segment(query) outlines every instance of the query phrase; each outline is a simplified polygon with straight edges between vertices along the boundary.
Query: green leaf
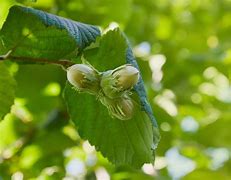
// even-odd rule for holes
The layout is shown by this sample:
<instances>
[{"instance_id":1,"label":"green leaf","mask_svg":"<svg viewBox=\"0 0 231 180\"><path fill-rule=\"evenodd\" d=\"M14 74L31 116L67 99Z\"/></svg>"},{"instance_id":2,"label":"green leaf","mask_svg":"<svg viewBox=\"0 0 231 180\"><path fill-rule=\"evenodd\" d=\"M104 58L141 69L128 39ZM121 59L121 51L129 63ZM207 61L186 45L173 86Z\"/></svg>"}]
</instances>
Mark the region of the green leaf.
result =
<instances>
[{"instance_id":1,"label":"green leaf","mask_svg":"<svg viewBox=\"0 0 231 180\"><path fill-rule=\"evenodd\" d=\"M108 69L113 69L121 65L125 64L126 54L126 50L128 46L126 41L120 30L117 28L114 30L109 31L104 35L102 37L99 43L99 47L95 49L91 50L86 50L85 53L86 59L97 69L101 71L110 70Z\"/></svg>"},{"instance_id":2,"label":"green leaf","mask_svg":"<svg viewBox=\"0 0 231 180\"><path fill-rule=\"evenodd\" d=\"M0 144L0 154L2 155L1 153L8 148L9 149L16 149L19 147L16 147L13 145L16 140L23 136L24 136L29 127L29 126L24 124L22 121L12 114L8 114L4 119L4 121L1 121L0 124L1 139Z\"/></svg>"},{"instance_id":3,"label":"green leaf","mask_svg":"<svg viewBox=\"0 0 231 180\"><path fill-rule=\"evenodd\" d=\"M139 96L140 98L141 105L144 110L148 115L153 125L157 128L158 128L158 125L156 120L153 114L153 112L150 103L148 102L146 93L142 76L140 76L140 78L136 86L135 85L135 90ZM128 46L126 56L126 62L130 64L131 64L138 69L139 69L139 67L134 56L130 45L128 41ZM160 137L157 137L156 141L158 141L158 138Z\"/></svg>"},{"instance_id":4,"label":"green leaf","mask_svg":"<svg viewBox=\"0 0 231 180\"><path fill-rule=\"evenodd\" d=\"M66 100L70 116L72 120L76 125L79 133L82 138L88 139L91 144L95 145L96 149L100 151L106 157L112 162L117 165L128 164L138 168L142 166L144 163L153 162L154 160L154 152L153 150L156 142L153 142L154 131L158 130L154 127L153 127L147 116L145 112L140 111L138 104L135 106L136 112L134 116L131 120L125 121L113 118L108 114L108 110L93 96L88 94L83 93L79 93L72 88L69 84L67 84L64 95L65 100Z\"/></svg>"},{"instance_id":5,"label":"green leaf","mask_svg":"<svg viewBox=\"0 0 231 180\"><path fill-rule=\"evenodd\" d=\"M78 128L78 131L81 137L89 140L91 144L96 146L96 149L102 152L102 154L112 162L118 165L123 164L128 164L136 167L140 167L145 163L154 161L154 150L158 143L160 138L156 122L153 124L153 117L151 108L147 100L142 79L140 78L139 82L132 97L135 102L135 113L132 119L127 121L123 121L111 118L106 107L101 104L94 96L82 93L80 94L73 89L68 85L66 86L64 97L66 101L71 118ZM132 64L138 68L135 58L133 56L126 39L119 29L107 32L102 38L97 49L89 50L85 51L85 58L98 70L103 71L116 68L120 65L127 63ZM148 104L149 109L145 108Z\"/></svg>"},{"instance_id":6,"label":"green leaf","mask_svg":"<svg viewBox=\"0 0 231 180\"><path fill-rule=\"evenodd\" d=\"M21 99L25 99L26 101L25 106L28 111L33 115L33 122L37 124L43 123L47 118L51 112L55 109L60 109L63 103L61 97L57 94L55 94L59 96L53 96L44 93L46 88L50 85L54 83L58 85L62 89L65 85L66 78L65 73L62 69L58 67L53 65L49 65L43 66L35 64L29 65L20 65L18 71L15 76L17 83L17 89L16 96Z\"/></svg>"},{"instance_id":7,"label":"green leaf","mask_svg":"<svg viewBox=\"0 0 231 180\"><path fill-rule=\"evenodd\" d=\"M96 37L100 35L100 31L96 26L84 24L50 14L42 11L24 7L17 6L13 6L10 10L7 18L0 33L0 37L3 44L5 48L4 51L5 53L10 50L13 50L12 56L27 57L40 58L53 59L57 60L58 59L64 58L72 53L76 56L76 51L81 50L95 41Z\"/></svg>"},{"instance_id":8,"label":"green leaf","mask_svg":"<svg viewBox=\"0 0 231 180\"><path fill-rule=\"evenodd\" d=\"M3 63L4 62L0 62L0 120L9 112L12 105L14 101L15 89L16 82L15 81L9 72L7 68Z\"/></svg>"},{"instance_id":9,"label":"green leaf","mask_svg":"<svg viewBox=\"0 0 231 180\"><path fill-rule=\"evenodd\" d=\"M103 36L100 42L99 48L94 50L90 50L93 52L90 52L86 51L86 59L97 69L103 71L110 69L113 69L123 64L128 63L126 64L131 64L138 69L139 69L139 67L133 54L131 46L128 40L124 34L117 28L115 30L109 31ZM139 96L142 108L148 115L153 125L157 128L158 128L157 122L153 114L152 108L151 107L147 99L147 97L142 76L140 76L140 78L136 86L135 85L135 90ZM157 137L156 141L158 141L160 137Z\"/></svg>"}]
</instances>

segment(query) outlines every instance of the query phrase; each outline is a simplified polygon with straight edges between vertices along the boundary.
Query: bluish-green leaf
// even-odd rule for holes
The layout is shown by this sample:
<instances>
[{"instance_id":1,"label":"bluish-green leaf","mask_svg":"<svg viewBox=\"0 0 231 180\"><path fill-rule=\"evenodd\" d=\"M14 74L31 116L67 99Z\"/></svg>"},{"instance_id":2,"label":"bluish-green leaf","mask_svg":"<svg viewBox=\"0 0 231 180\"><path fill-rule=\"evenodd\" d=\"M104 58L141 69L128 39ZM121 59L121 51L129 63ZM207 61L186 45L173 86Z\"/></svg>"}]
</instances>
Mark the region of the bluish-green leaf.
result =
<instances>
[{"instance_id":1,"label":"bluish-green leaf","mask_svg":"<svg viewBox=\"0 0 231 180\"><path fill-rule=\"evenodd\" d=\"M7 18L0 33L0 37L3 45L5 49L0 51L5 53L10 50L14 50L13 51L12 55L22 57L44 58L49 59L53 59L57 60L63 58L64 58L72 53L72 54L76 55L76 51L81 50L95 41L96 37L100 35L100 31L96 26L84 24L54 15L38 10L33 9L19 6L13 6L10 10Z\"/></svg>"}]
</instances>

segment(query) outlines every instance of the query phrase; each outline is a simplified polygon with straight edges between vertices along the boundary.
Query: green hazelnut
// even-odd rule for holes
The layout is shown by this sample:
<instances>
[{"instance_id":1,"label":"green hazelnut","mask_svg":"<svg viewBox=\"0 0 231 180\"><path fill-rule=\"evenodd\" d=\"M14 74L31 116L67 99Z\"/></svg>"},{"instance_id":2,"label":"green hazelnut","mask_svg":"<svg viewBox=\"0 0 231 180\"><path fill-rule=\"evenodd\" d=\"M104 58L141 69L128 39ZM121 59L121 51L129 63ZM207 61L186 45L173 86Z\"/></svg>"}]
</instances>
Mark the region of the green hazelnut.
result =
<instances>
[{"instance_id":1,"label":"green hazelnut","mask_svg":"<svg viewBox=\"0 0 231 180\"><path fill-rule=\"evenodd\" d=\"M99 81L100 83L99 77L96 71L89 66L84 64L76 64L72 66L70 66L67 70L67 78L70 83L71 84L78 90L82 91L86 91L92 93L97 94L97 93L100 89Z\"/></svg>"},{"instance_id":2,"label":"green hazelnut","mask_svg":"<svg viewBox=\"0 0 231 180\"><path fill-rule=\"evenodd\" d=\"M132 118L133 116L134 110L134 106L132 100L127 96L128 97L123 97L112 99L105 97L101 99L102 104L106 106L108 110L110 115L115 118L122 120L128 120Z\"/></svg>"},{"instance_id":3,"label":"green hazelnut","mask_svg":"<svg viewBox=\"0 0 231 180\"><path fill-rule=\"evenodd\" d=\"M135 86L138 81L139 77L139 72L136 68L129 64L125 64L127 65L123 65L113 70L110 70L103 73L100 84L106 96L110 98L115 98L119 97L127 91L133 88L134 84Z\"/></svg>"}]
</instances>

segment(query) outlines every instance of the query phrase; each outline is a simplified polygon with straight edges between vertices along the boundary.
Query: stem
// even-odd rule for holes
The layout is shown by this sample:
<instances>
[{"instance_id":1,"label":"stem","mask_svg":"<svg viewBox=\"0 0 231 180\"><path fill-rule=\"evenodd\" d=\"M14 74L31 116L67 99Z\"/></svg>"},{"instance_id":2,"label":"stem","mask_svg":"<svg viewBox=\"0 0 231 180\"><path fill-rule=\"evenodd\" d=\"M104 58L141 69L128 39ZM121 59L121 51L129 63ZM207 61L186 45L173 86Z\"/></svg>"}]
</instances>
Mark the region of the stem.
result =
<instances>
[{"instance_id":1,"label":"stem","mask_svg":"<svg viewBox=\"0 0 231 180\"><path fill-rule=\"evenodd\" d=\"M74 64L74 63L68 60L56 60L58 61L51 60L44 58L39 58L23 57L19 57L11 55L11 52L13 51L10 51L5 55L0 56L0 61L3 61L9 59L13 61L20 62L33 62L45 64L52 64L61 66L65 69Z\"/></svg>"},{"instance_id":2,"label":"stem","mask_svg":"<svg viewBox=\"0 0 231 180\"><path fill-rule=\"evenodd\" d=\"M59 65L65 68L66 68L74 64L74 63L68 60L62 60L54 61L43 58L38 58L22 57L10 56L7 58L17 62L35 62L45 64L50 64Z\"/></svg>"}]
</instances>

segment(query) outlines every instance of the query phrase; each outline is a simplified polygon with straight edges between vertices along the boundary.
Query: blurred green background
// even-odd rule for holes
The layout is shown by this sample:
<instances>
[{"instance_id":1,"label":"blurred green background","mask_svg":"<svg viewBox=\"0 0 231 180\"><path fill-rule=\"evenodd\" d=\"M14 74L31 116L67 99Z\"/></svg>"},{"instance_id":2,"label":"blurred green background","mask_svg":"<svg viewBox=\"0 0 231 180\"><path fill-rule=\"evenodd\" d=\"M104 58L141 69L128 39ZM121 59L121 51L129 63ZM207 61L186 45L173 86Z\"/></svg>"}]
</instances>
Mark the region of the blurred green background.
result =
<instances>
[{"instance_id":1,"label":"blurred green background","mask_svg":"<svg viewBox=\"0 0 231 180\"><path fill-rule=\"evenodd\" d=\"M124 179L150 179L166 180L170 179L203 180L231 179L231 86L230 82L231 70L231 0L94 0L38 0L34 2L25 0L0 0L0 28L3 23L11 6L19 3L72 19L81 22L98 25L103 29L112 29L118 26L127 34L130 40L144 79L149 99L151 103L160 128L162 138L157 150L155 165L145 164L141 170L135 170L128 167L115 167L104 158L86 141L80 139L72 123L68 121L68 116L62 97L62 91L64 87L66 78L64 71L58 67L49 65L20 65L14 64L10 66L11 73L15 76L18 84L15 103L11 111L0 124L0 180L11 179L15 180L28 179L93 179L104 180L113 179L117 180Z\"/></svg>"}]
</instances>

